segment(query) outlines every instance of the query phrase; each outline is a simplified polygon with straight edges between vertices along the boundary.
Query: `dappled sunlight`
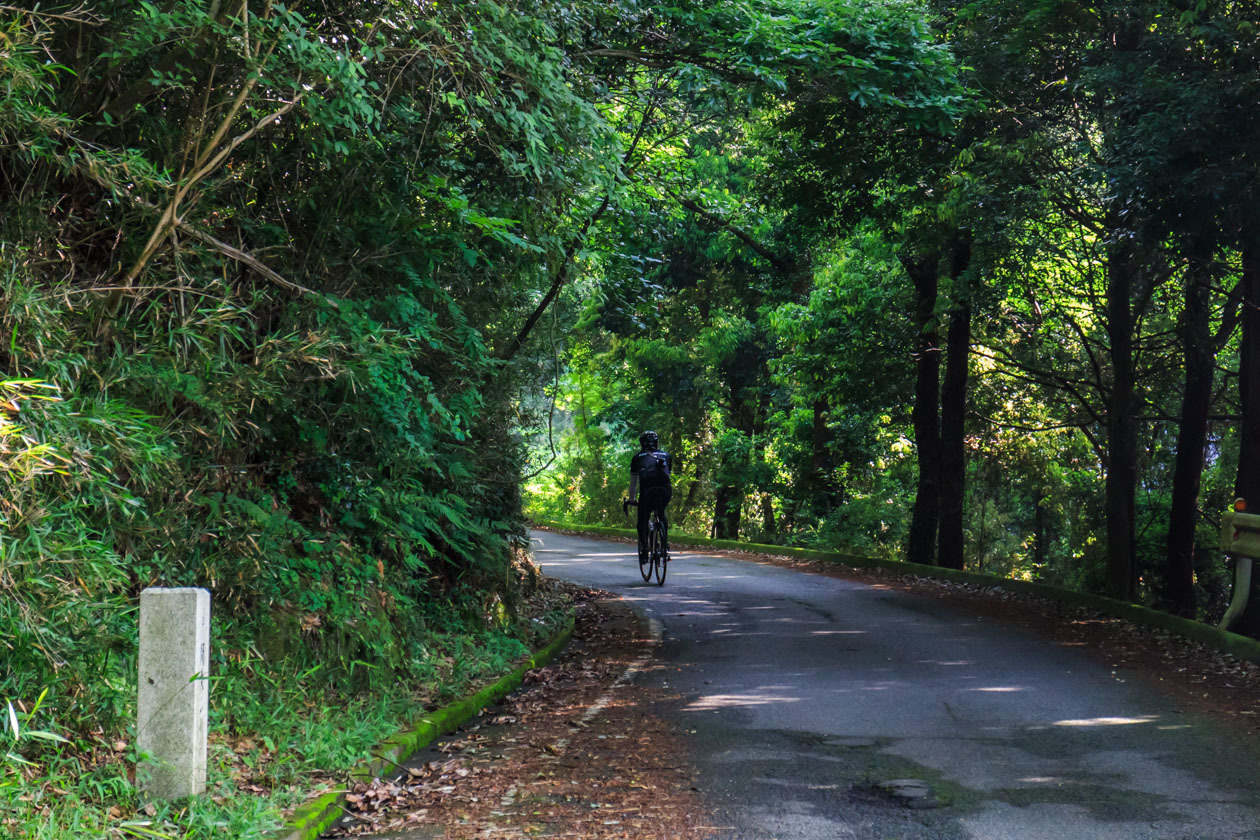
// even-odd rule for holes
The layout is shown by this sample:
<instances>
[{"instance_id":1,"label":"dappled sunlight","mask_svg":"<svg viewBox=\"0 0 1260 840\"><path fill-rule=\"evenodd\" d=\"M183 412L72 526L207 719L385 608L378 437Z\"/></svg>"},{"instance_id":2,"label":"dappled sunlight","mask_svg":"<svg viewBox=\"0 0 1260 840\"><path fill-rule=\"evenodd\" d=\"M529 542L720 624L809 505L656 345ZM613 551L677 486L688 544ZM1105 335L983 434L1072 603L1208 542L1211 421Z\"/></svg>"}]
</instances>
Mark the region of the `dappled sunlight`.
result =
<instances>
[{"instance_id":1,"label":"dappled sunlight","mask_svg":"<svg viewBox=\"0 0 1260 840\"><path fill-rule=\"evenodd\" d=\"M1140 725L1155 723L1160 717L1152 714L1136 717L1099 717L1095 718L1062 720L1054 722L1053 726L1081 728Z\"/></svg>"},{"instance_id":2,"label":"dappled sunlight","mask_svg":"<svg viewBox=\"0 0 1260 840\"><path fill-rule=\"evenodd\" d=\"M561 562L574 563L597 558L614 558L622 562L634 555L631 551L609 552L592 552L580 554L574 554L567 551L555 549L535 549L534 554L546 562Z\"/></svg>"},{"instance_id":3,"label":"dappled sunlight","mask_svg":"<svg viewBox=\"0 0 1260 840\"><path fill-rule=\"evenodd\" d=\"M836 791L842 789L840 784L809 783L794 779L787 779L762 776L757 778L757 783L810 791Z\"/></svg>"},{"instance_id":4,"label":"dappled sunlight","mask_svg":"<svg viewBox=\"0 0 1260 840\"><path fill-rule=\"evenodd\" d=\"M698 712L703 711L711 711L727 708L734 708L751 707L785 703L796 703L801 701L800 697L778 695L758 692L756 693L730 694L719 694L703 696L684 707L684 711Z\"/></svg>"},{"instance_id":5,"label":"dappled sunlight","mask_svg":"<svg viewBox=\"0 0 1260 840\"><path fill-rule=\"evenodd\" d=\"M994 686L992 687L984 687L963 689L964 691L990 693L1017 693L1027 691L1025 687L1003 686Z\"/></svg>"},{"instance_id":6,"label":"dappled sunlight","mask_svg":"<svg viewBox=\"0 0 1260 840\"><path fill-rule=\"evenodd\" d=\"M668 610L668 615L680 618L729 618L732 614L731 609L726 605L712 601L687 598L672 597L667 593L662 593L663 610ZM723 626L739 626L738 622L726 622Z\"/></svg>"},{"instance_id":7,"label":"dappled sunlight","mask_svg":"<svg viewBox=\"0 0 1260 840\"><path fill-rule=\"evenodd\" d=\"M853 684L852 688L856 690L867 692L881 692L904 688L906 684L904 681L879 681L881 682L859 683Z\"/></svg>"},{"instance_id":8,"label":"dappled sunlight","mask_svg":"<svg viewBox=\"0 0 1260 840\"><path fill-rule=\"evenodd\" d=\"M858 635L868 635L870 631L864 630L818 630L814 631L810 631L809 635L814 636Z\"/></svg>"},{"instance_id":9,"label":"dappled sunlight","mask_svg":"<svg viewBox=\"0 0 1260 840\"><path fill-rule=\"evenodd\" d=\"M812 617L808 619L788 617L782 618L768 619L766 623L791 624L798 625L802 624L813 625L829 623Z\"/></svg>"}]
</instances>

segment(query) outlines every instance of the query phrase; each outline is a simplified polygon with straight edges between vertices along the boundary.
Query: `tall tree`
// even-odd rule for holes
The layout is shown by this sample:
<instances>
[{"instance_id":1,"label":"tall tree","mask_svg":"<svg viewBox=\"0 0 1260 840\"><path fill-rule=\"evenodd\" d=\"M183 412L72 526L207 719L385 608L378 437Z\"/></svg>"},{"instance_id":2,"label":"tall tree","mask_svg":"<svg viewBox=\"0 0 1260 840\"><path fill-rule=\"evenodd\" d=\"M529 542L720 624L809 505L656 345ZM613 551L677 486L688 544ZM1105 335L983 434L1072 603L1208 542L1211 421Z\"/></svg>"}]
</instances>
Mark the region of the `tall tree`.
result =
<instances>
[{"instance_id":1,"label":"tall tree","mask_svg":"<svg viewBox=\"0 0 1260 840\"><path fill-rule=\"evenodd\" d=\"M943 567L961 570L965 566L964 509L966 490L966 421L968 405L967 391L971 345L972 307L969 292L962 280L972 260L972 246L969 235L963 234L952 244L949 256L948 269L954 292L945 347L945 370L941 390L941 426L940 465L941 501L937 562Z\"/></svg>"},{"instance_id":2,"label":"tall tree","mask_svg":"<svg viewBox=\"0 0 1260 840\"><path fill-rule=\"evenodd\" d=\"M912 418L918 469L918 478L907 542L907 559L913 563L933 564L936 556L936 542L941 506L941 435L939 410L941 351L937 322L938 290L941 255L939 251L933 250L920 259L903 258L903 263L915 289L914 322L917 334L915 357L915 382Z\"/></svg>"},{"instance_id":3,"label":"tall tree","mask_svg":"<svg viewBox=\"0 0 1260 840\"><path fill-rule=\"evenodd\" d=\"M1242 417L1239 429L1239 458L1234 490L1236 495L1252 504L1260 498L1260 234L1260 229L1249 225L1244 231L1241 288L1243 307L1241 322L1240 360L1238 386ZM1260 591L1253 576L1251 592L1247 594L1248 606L1233 628L1237 632L1260 638Z\"/></svg>"}]
</instances>

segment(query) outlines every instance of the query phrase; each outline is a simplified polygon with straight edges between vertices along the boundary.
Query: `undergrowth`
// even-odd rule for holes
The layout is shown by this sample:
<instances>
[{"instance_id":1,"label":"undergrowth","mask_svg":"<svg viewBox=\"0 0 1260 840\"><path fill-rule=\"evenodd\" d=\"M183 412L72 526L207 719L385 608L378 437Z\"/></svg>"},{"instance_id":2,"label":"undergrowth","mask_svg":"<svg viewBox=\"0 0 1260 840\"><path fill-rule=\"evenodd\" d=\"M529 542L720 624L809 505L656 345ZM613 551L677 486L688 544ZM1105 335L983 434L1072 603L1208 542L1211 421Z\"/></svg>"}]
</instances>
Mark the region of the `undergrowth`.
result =
<instances>
[{"instance_id":1,"label":"undergrowth","mask_svg":"<svg viewBox=\"0 0 1260 840\"><path fill-rule=\"evenodd\" d=\"M267 669L255 653L241 652L216 655L211 676L211 721L207 795L179 804L147 804L134 787L134 769L137 759L133 726L59 734L56 710L41 702L8 704L0 737L8 741L0 789L0 836L48 840L79 840L86 837L263 838L284 824L284 813L317 792L344 787L348 772L367 757L371 748L432 709L506 673L560 630L567 609L564 597L551 591L539 593L515 622L496 625L471 620L456 604L429 618L434 625L417 650L413 679L388 690L349 690L326 679L317 664L303 668L294 660ZM220 635L241 637L241 628L215 624ZM134 679L120 678L122 691L135 697Z\"/></svg>"},{"instance_id":2,"label":"undergrowth","mask_svg":"<svg viewBox=\"0 0 1260 840\"><path fill-rule=\"evenodd\" d=\"M534 386L527 365L509 370L504 353L570 238L574 180L598 178L622 152L610 130L605 156L570 141L603 125L560 68L553 25L500 4L302 4L53 0L0 7L0 709L0 837L254 836L318 769L344 768L410 711L504 668L537 640L523 611L534 577L522 560L520 393ZM139 811L133 786L138 594L148 586L199 586L212 592L213 793L182 811ZM261 800L232 793L244 784L263 789Z\"/></svg>"}]
</instances>

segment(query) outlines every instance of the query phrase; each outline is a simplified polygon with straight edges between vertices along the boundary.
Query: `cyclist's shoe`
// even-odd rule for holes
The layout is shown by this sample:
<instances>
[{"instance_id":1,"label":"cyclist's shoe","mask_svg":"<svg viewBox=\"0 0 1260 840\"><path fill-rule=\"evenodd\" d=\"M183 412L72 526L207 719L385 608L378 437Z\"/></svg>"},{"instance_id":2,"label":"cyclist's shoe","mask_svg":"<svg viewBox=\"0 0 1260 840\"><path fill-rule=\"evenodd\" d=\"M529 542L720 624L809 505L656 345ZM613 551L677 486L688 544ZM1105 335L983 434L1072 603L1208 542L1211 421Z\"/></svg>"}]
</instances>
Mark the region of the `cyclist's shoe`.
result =
<instances>
[{"instance_id":1,"label":"cyclist's shoe","mask_svg":"<svg viewBox=\"0 0 1260 840\"><path fill-rule=\"evenodd\" d=\"M638 555L640 565L645 564L649 561L649 552L641 550Z\"/></svg>"}]
</instances>

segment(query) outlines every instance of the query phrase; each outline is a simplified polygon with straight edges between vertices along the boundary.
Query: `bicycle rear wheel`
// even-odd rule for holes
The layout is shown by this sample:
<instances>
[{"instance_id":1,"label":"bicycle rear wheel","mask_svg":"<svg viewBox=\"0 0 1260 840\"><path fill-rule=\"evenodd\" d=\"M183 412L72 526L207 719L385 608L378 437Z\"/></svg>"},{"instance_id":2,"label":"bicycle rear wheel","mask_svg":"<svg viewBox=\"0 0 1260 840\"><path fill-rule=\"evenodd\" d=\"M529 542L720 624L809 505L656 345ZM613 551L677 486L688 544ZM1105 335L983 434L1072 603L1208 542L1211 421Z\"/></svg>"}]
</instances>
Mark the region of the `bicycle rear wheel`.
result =
<instances>
[{"instance_id":1,"label":"bicycle rear wheel","mask_svg":"<svg viewBox=\"0 0 1260 840\"><path fill-rule=\"evenodd\" d=\"M647 538L647 551L646 555L640 555L639 560L641 576L645 582L651 582L653 572L654 558L656 554L656 549L653 542L658 539L655 527L649 527Z\"/></svg>"},{"instance_id":2,"label":"bicycle rear wheel","mask_svg":"<svg viewBox=\"0 0 1260 840\"><path fill-rule=\"evenodd\" d=\"M667 555L664 543L663 525L657 520L653 532L657 548L652 553L655 578L658 585L663 585L667 571Z\"/></svg>"}]
</instances>

